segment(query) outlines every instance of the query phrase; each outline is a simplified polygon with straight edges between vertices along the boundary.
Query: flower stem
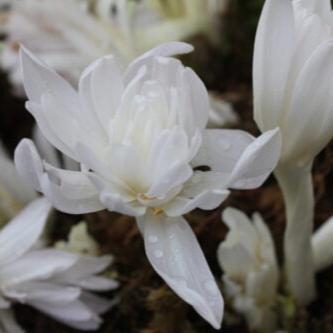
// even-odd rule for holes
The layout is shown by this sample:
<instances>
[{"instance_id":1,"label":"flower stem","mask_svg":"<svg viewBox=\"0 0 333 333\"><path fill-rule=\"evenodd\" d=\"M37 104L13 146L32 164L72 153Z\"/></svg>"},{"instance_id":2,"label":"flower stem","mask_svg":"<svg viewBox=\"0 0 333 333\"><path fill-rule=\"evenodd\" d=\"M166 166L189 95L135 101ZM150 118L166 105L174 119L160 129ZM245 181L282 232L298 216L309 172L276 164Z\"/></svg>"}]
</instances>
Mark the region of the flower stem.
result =
<instances>
[{"instance_id":1,"label":"flower stem","mask_svg":"<svg viewBox=\"0 0 333 333\"><path fill-rule=\"evenodd\" d=\"M280 166L276 169L275 174L283 194L286 212L287 221L287 225L284 238L284 245L285 263L288 285L292 294L300 305L306 305L312 301L316 295L313 255L311 239L314 221L314 199L312 177L311 172L312 164L302 167L293 167Z\"/></svg>"}]
</instances>

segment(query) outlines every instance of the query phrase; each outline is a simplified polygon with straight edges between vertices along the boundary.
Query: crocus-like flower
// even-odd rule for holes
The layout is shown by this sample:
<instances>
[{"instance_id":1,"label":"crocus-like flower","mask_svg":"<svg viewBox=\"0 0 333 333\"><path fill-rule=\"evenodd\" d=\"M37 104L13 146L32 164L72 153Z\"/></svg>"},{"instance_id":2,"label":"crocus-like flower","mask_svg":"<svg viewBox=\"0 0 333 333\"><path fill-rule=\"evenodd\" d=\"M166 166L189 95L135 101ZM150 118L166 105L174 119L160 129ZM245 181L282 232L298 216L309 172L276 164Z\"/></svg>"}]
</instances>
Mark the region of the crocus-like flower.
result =
<instances>
[{"instance_id":1,"label":"crocus-like flower","mask_svg":"<svg viewBox=\"0 0 333 333\"><path fill-rule=\"evenodd\" d=\"M332 110L333 100L332 75L333 69L333 31L331 5L330 0L266 0L258 28L255 45L253 72L255 119L260 129L265 131L280 126L282 136L282 155L276 174L284 195L288 220L285 241L286 270L290 289L300 304L306 304L315 297L314 269L311 245L311 235L313 227L313 214L314 206L311 170L313 159L325 146L333 136L333 114Z\"/></svg>"},{"instance_id":2,"label":"crocus-like flower","mask_svg":"<svg viewBox=\"0 0 333 333\"><path fill-rule=\"evenodd\" d=\"M96 275L105 269L111 262L111 257L107 256L101 257L83 256L50 248L35 248L44 228L51 207L45 197L32 202L0 231L0 241L1 245L0 258L0 328L3 333L23 332L16 324L10 309L12 303L20 303L29 305L63 323L72 327L84 330L96 330L102 321L98 315L104 312L114 303L91 293L93 291L102 291L117 288L117 283L113 280Z\"/></svg>"},{"instance_id":3,"label":"crocus-like flower","mask_svg":"<svg viewBox=\"0 0 333 333\"><path fill-rule=\"evenodd\" d=\"M130 26L133 42L135 42L137 50L142 52L163 42L169 42L175 40L185 40L198 34L205 34L213 41L217 40L218 30L219 16L228 5L229 0L208 0L204 1L200 0L145 0L137 3L132 10L132 16L130 22ZM104 0L104 2L116 2L111 0Z\"/></svg>"},{"instance_id":4,"label":"crocus-like flower","mask_svg":"<svg viewBox=\"0 0 333 333\"><path fill-rule=\"evenodd\" d=\"M11 81L17 89L21 89L22 79L20 71L18 52L20 43L24 43L43 59L46 63L55 68L64 76L74 84L76 84L82 69L93 60L110 52L119 53L126 58L128 53L126 42L121 38L117 38L117 29L111 23L106 27L98 20L81 8L78 0L14 0L8 13L6 23L4 27L7 36L1 56L1 66L10 73Z\"/></svg>"},{"instance_id":5,"label":"crocus-like flower","mask_svg":"<svg viewBox=\"0 0 333 333\"><path fill-rule=\"evenodd\" d=\"M275 328L276 322L274 308L276 300L279 274L273 241L269 230L258 213L254 214L251 221L244 213L236 209L228 208L223 213L223 220L230 230L225 241L220 244L217 255L220 264L224 272L223 279L225 293L230 299L235 310L244 315L248 324L249 328L261 332L273 332Z\"/></svg>"},{"instance_id":6,"label":"crocus-like flower","mask_svg":"<svg viewBox=\"0 0 333 333\"><path fill-rule=\"evenodd\" d=\"M21 142L15 152L16 165L20 173L51 201L56 208L69 213L80 214L106 209L136 217L140 229L144 237L146 253L152 265L160 276L171 286L176 293L191 305L216 328L220 327L223 310L223 303L220 293L193 232L182 216L195 208L210 210L216 208L229 194L228 188L253 188L261 185L275 166L279 157L280 139L278 130L269 131L257 139L242 131L224 130L204 130L208 120L209 103L208 95L204 85L192 70L184 67L180 61L168 56L191 51L192 47L187 44L174 42L160 45L135 60L124 70L119 66L114 56L103 57L89 66L81 75L78 93L64 80L25 49L21 53L25 89L28 96L27 108L35 118L45 137L61 151L82 164L80 172L59 169L41 160L32 142L26 139ZM204 171L198 171L198 167L209 167Z\"/></svg>"}]
</instances>

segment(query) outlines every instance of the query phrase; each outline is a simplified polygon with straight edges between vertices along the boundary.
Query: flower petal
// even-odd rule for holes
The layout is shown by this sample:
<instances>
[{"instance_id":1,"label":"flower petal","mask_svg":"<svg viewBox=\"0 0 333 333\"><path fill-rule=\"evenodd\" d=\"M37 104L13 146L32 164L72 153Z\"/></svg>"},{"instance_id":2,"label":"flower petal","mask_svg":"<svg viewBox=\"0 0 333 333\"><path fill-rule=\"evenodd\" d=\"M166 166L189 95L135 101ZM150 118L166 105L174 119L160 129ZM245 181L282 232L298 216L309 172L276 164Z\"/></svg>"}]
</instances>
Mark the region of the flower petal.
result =
<instances>
[{"instance_id":1,"label":"flower petal","mask_svg":"<svg viewBox=\"0 0 333 333\"><path fill-rule=\"evenodd\" d=\"M192 230L187 223L182 217L176 218L168 218L164 216L157 216L149 212L143 217L138 219L139 223L144 223L144 237L146 253L150 262L156 271L175 292L188 303L192 305L198 313L210 323L214 328L219 329L221 325L224 305L221 295L201 249Z\"/></svg>"},{"instance_id":2,"label":"flower petal","mask_svg":"<svg viewBox=\"0 0 333 333\"><path fill-rule=\"evenodd\" d=\"M230 176L229 183L229 187L237 189L250 189L260 187L276 166L279 160L281 151L281 139L280 130L277 128L263 134L252 142L243 153L234 168Z\"/></svg>"},{"instance_id":3,"label":"flower petal","mask_svg":"<svg viewBox=\"0 0 333 333\"><path fill-rule=\"evenodd\" d=\"M333 64L332 60L333 54L333 39L324 43L316 49L306 63L299 76L294 91L290 111L283 135L286 139L284 143L285 158L289 160L293 159L297 159L304 163L310 161L320 152L333 136L333 115L332 111L333 97Z\"/></svg>"},{"instance_id":4,"label":"flower petal","mask_svg":"<svg viewBox=\"0 0 333 333\"><path fill-rule=\"evenodd\" d=\"M31 203L10 222L0 231L0 241L1 245L0 250L0 265L7 264L19 258L32 247L33 247L42 233L47 220L48 215L51 209L51 206L45 198L37 199Z\"/></svg>"},{"instance_id":5,"label":"flower petal","mask_svg":"<svg viewBox=\"0 0 333 333\"><path fill-rule=\"evenodd\" d=\"M292 2L289 0L266 0L259 23L256 36L255 45L253 67L254 105L254 116L257 123L262 131L270 130L277 126L282 116L283 109L281 109L288 88L287 83L288 74L294 50L295 40L295 26Z\"/></svg>"},{"instance_id":6,"label":"flower petal","mask_svg":"<svg viewBox=\"0 0 333 333\"><path fill-rule=\"evenodd\" d=\"M215 172L203 172L197 171L192 177L184 186L183 190L178 194L176 198L166 205L163 209L168 216L175 217L183 215L196 208L211 210L217 208L226 198L231 193L223 188L226 183L226 179L221 173Z\"/></svg>"}]
</instances>

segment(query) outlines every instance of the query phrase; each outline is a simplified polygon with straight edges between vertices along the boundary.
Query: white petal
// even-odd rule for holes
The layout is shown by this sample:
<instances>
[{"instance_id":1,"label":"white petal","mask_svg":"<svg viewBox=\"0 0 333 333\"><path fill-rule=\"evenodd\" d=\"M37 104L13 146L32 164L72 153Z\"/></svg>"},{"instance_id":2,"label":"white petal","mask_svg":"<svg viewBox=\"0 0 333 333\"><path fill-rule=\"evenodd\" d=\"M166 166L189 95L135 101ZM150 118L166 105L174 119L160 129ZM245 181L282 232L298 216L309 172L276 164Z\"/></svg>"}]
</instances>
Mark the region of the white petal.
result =
<instances>
[{"instance_id":1,"label":"white petal","mask_svg":"<svg viewBox=\"0 0 333 333\"><path fill-rule=\"evenodd\" d=\"M43 172L43 165L38 153L33 142L28 139L22 139L18 145L15 150L14 157L16 168L18 172L27 183L37 191L41 192L40 182L39 180Z\"/></svg>"},{"instance_id":2,"label":"white petal","mask_svg":"<svg viewBox=\"0 0 333 333\"><path fill-rule=\"evenodd\" d=\"M163 208L165 212L168 216L180 216L185 214L196 208L208 210L217 208L226 198L230 192L222 188L226 183L225 177L217 172L203 172L197 171L185 185L183 189L175 199L173 200Z\"/></svg>"},{"instance_id":3,"label":"white petal","mask_svg":"<svg viewBox=\"0 0 333 333\"><path fill-rule=\"evenodd\" d=\"M253 76L255 120L262 131L270 130L276 127L282 115L284 98L287 90L287 77L294 50L295 38L295 25L292 4L291 0L266 0L261 16L256 35L253 68Z\"/></svg>"},{"instance_id":4,"label":"white petal","mask_svg":"<svg viewBox=\"0 0 333 333\"><path fill-rule=\"evenodd\" d=\"M200 247L193 232L185 220L181 217L172 219L162 216L155 216L149 212L144 217L139 219L140 223L144 223L144 237L146 253L150 262L156 271L175 292L183 299L194 307L197 312L211 324L214 328L219 329L221 325L223 310L223 300L215 281Z\"/></svg>"},{"instance_id":5,"label":"white petal","mask_svg":"<svg viewBox=\"0 0 333 333\"><path fill-rule=\"evenodd\" d=\"M29 183L20 177L18 173L12 160L8 157L3 148L0 141L0 171L1 169L0 178L0 183L2 188L3 186L5 190L8 191L11 196L21 204L26 204L36 198L36 193Z\"/></svg>"},{"instance_id":6,"label":"white petal","mask_svg":"<svg viewBox=\"0 0 333 333\"><path fill-rule=\"evenodd\" d=\"M93 212L104 209L104 207L99 200L98 193L93 185L84 173L76 171L71 171L54 168L46 163L42 162L33 143L29 140L23 139L15 150L15 160L16 166L19 172L25 179L29 180L36 189L44 194L55 207L60 210L69 213L80 214L82 213Z\"/></svg>"},{"instance_id":7,"label":"white petal","mask_svg":"<svg viewBox=\"0 0 333 333\"><path fill-rule=\"evenodd\" d=\"M204 131L203 136L202 144L198 153L191 162L194 167L203 166L209 166L212 170L227 173L231 172L242 154L250 144L254 141L254 137L245 131L224 129L212 129Z\"/></svg>"},{"instance_id":8,"label":"white petal","mask_svg":"<svg viewBox=\"0 0 333 333\"><path fill-rule=\"evenodd\" d=\"M285 158L288 160L297 159L305 163L312 160L325 146L333 136L333 115L332 111L333 97L333 63L332 59L333 55L333 40L330 40L317 48L305 65L297 80L292 100L290 112L287 116L283 135L286 139L284 143Z\"/></svg>"},{"instance_id":9,"label":"white petal","mask_svg":"<svg viewBox=\"0 0 333 333\"><path fill-rule=\"evenodd\" d=\"M280 130L277 128L263 134L252 142L243 153L234 168L230 176L229 183L229 187L241 189L250 189L260 187L276 166L279 160L281 151L281 137Z\"/></svg>"},{"instance_id":10,"label":"white petal","mask_svg":"<svg viewBox=\"0 0 333 333\"><path fill-rule=\"evenodd\" d=\"M61 167L61 165L59 157L56 150L49 142L42 133L38 127L39 126L35 126L33 130L33 140L38 150L45 160L47 162L52 165L56 167Z\"/></svg>"},{"instance_id":11,"label":"white petal","mask_svg":"<svg viewBox=\"0 0 333 333\"><path fill-rule=\"evenodd\" d=\"M126 202L123 197L117 194L113 194L108 192L102 192L100 196L100 199L103 204L110 211L118 212L118 213L131 216L141 216L145 214L146 208L146 207L138 205L134 202Z\"/></svg>"},{"instance_id":12,"label":"white petal","mask_svg":"<svg viewBox=\"0 0 333 333\"><path fill-rule=\"evenodd\" d=\"M37 199L31 203L10 222L0 231L0 264L2 265L13 261L21 256L31 248L35 244L42 233L49 213L51 209L51 206L46 199L43 198Z\"/></svg>"},{"instance_id":13,"label":"white petal","mask_svg":"<svg viewBox=\"0 0 333 333\"><path fill-rule=\"evenodd\" d=\"M23 47L20 48L20 57L24 81L24 85L27 95L30 100L39 104L41 101L41 96L45 93L49 91L55 94L55 96L66 103L73 108L78 107L78 98L76 93L72 86L45 64L34 56L30 51Z\"/></svg>"},{"instance_id":14,"label":"white petal","mask_svg":"<svg viewBox=\"0 0 333 333\"><path fill-rule=\"evenodd\" d=\"M68 322L77 322L95 320L98 316L84 304L78 300L65 304L59 304L51 302L46 301L30 301L28 304L36 308L40 311L45 313L59 321L68 324Z\"/></svg>"},{"instance_id":15,"label":"white petal","mask_svg":"<svg viewBox=\"0 0 333 333\"><path fill-rule=\"evenodd\" d=\"M91 120L97 121L96 127L99 126L102 130L107 131L109 121L114 115L119 104L124 87L122 81L122 74L116 59L112 56L106 56L97 60L85 70L81 78L79 87L80 97L91 113L89 115Z\"/></svg>"},{"instance_id":16,"label":"white petal","mask_svg":"<svg viewBox=\"0 0 333 333\"><path fill-rule=\"evenodd\" d=\"M333 246L332 248L333 240L333 217L332 217L326 221L314 234L312 238L312 242L314 258L315 268L317 272L323 269L327 268L331 266L333 262Z\"/></svg>"},{"instance_id":17,"label":"white petal","mask_svg":"<svg viewBox=\"0 0 333 333\"><path fill-rule=\"evenodd\" d=\"M61 285L58 285L51 282L39 281L33 281L31 282L23 283L6 288L4 290L5 295L12 300L22 303L28 303L32 301L47 301L52 303L65 304L73 301L79 298L81 293L80 288Z\"/></svg>"},{"instance_id":18,"label":"white petal","mask_svg":"<svg viewBox=\"0 0 333 333\"><path fill-rule=\"evenodd\" d=\"M0 277L4 286L11 286L35 279L47 279L55 274L66 270L73 266L78 259L78 256L71 253L50 249L43 250L31 251L15 261L2 267L0 273Z\"/></svg>"},{"instance_id":19,"label":"white petal","mask_svg":"<svg viewBox=\"0 0 333 333\"><path fill-rule=\"evenodd\" d=\"M161 56L166 57L175 56L181 54L189 53L193 51L193 47L189 44L181 42L170 42L168 43L160 44L160 45L150 50L134 60L128 67L124 76L124 80L127 84L133 78L140 67L141 67L152 58L157 56Z\"/></svg>"}]
</instances>

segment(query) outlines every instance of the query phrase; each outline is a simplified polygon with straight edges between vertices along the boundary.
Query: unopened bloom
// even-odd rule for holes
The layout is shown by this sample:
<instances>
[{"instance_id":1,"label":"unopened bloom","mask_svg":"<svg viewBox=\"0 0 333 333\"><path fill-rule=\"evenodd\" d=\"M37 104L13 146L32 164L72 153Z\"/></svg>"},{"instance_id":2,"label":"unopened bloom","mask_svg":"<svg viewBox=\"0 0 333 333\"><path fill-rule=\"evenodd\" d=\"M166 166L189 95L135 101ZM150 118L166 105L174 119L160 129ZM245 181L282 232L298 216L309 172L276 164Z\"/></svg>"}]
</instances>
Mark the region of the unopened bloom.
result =
<instances>
[{"instance_id":1,"label":"unopened bloom","mask_svg":"<svg viewBox=\"0 0 333 333\"><path fill-rule=\"evenodd\" d=\"M273 241L269 230L258 213L253 214L252 221L242 212L233 208L228 208L224 211L222 219L230 229L226 239L220 245L217 253L219 262L224 272L223 279L226 296L229 297L235 310L244 315L250 329L262 332L273 332L275 327L276 321L274 310L276 300L279 276L279 271Z\"/></svg>"},{"instance_id":2,"label":"unopened bloom","mask_svg":"<svg viewBox=\"0 0 333 333\"><path fill-rule=\"evenodd\" d=\"M261 185L276 164L279 156L280 139L278 130L269 131L257 139L242 131L224 130L206 130L209 107L208 95L205 86L192 70L184 67L180 61L169 57L174 54L192 51L192 46L176 42L161 45L136 59L124 71L114 56L103 57L92 64L84 71L80 79L78 92L52 70L37 59L28 51L23 49L21 55L25 89L28 96L27 109L32 113L45 137L62 152L81 163L81 171L77 172L57 168L41 160L32 142L26 139L21 142L15 152L16 165L21 174L49 199L56 208L69 213L80 214L105 209L136 217L140 229L144 237L147 256L157 272L174 290L177 294L190 304L215 327L220 327L223 310L223 303L220 293L193 232L182 216L196 208L209 210L217 207L229 194L228 188L250 189ZM207 167L209 171L199 171L194 168Z\"/></svg>"},{"instance_id":3,"label":"unopened bloom","mask_svg":"<svg viewBox=\"0 0 333 333\"><path fill-rule=\"evenodd\" d=\"M286 207L287 223L284 246L286 263L287 278L291 292L300 304L307 304L315 298L314 266L311 239L313 228L314 202L311 170L314 159L333 137L333 87L332 83L333 63L333 27L331 1L327 0L266 0L258 27L255 45L253 71L254 101L254 117L262 132L280 126L282 138L282 152L281 159L275 173L283 193Z\"/></svg>"},{"instance_id":4,"label":"unopened bloom","mask_svg":"<svg viewBox=\"0 0 333 333\"><path fill-rule=\"evenodd\" d=\"M51 207L45 197L32 202L0 231L0 241L1 245L0 258L0 324L1 332L9 333L22 331L15 322L11 310L11 304L17 302L29 305L65 324L72 327L84 330L96 330L102 322L99 315L107 310L114 303L91 293L93 291L101 291L113 289L118 286L114 280L95 275L102 271L110 264L111 260L110 256L99 257L83 256L50 248L36 248L37 243L43 231Z\"/></svg>"},{"instance_id":5,"label":"unopened bloom","mask_svg":"<svg viewBox=\"0 0 333 333\"><path fill-rule=\"evenodd\" d=\"M279 126L283 137L281 162L305 165L312 162L313 158L323 149L333 136L333 114L332 110L333 98L332 78L333 64L332 58L333 50L333 21L328 19L332 14L330 0L267 0L263 10L258 28L255 46L253 73L255 119L262 132Z\"/></svg>"}]
</instances>

